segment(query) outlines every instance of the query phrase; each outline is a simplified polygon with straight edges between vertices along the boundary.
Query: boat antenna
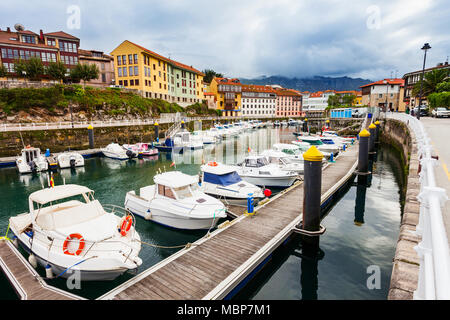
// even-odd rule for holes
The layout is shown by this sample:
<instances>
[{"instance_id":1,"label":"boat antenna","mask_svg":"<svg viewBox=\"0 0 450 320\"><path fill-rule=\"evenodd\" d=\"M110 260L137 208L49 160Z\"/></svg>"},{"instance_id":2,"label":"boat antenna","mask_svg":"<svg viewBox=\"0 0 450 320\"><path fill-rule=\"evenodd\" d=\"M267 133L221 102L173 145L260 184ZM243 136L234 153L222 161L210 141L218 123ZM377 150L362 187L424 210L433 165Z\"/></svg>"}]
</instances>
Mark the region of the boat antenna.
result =
<instances>
[{"instance_id":1,"label":"boat antenna","mask_svg":"<svg viewBox=\"0 0 450 320\"><path fill-rule=\"evenodd\" d=\"M48 187L50 187L50 179L48 173L47 176Z\"/></svg>"},{"instance_id":2,"label":"boat antenna","mask_svg":"<svg viewBox=\"0 0 450 320\"><path fill-rule=\"evenodd\" d=\"M24 149L25 147L25 146L21 132L20 130L19 132L20 136L23 146Z\"/></svg>"},{"instance_id":3,"label":"boat antenna","mask_svg":"<svg viewBox=\"0 0 450 320\"><path fill-rule=\"evenodd\" d=\"M45 188L44 185L43 178L42 180L42 175L39 175L39 179L43 190Z\"/></svg>"},{"instance_id":4,"label":"boat antenna","mask_svg":"<svg viewBox=\"0 0 450 320\"><path fill-rule=\"evenodd\" d=\"M65 177L63 177L63 183L65 186Z\"/></svg>"}]
</instances>

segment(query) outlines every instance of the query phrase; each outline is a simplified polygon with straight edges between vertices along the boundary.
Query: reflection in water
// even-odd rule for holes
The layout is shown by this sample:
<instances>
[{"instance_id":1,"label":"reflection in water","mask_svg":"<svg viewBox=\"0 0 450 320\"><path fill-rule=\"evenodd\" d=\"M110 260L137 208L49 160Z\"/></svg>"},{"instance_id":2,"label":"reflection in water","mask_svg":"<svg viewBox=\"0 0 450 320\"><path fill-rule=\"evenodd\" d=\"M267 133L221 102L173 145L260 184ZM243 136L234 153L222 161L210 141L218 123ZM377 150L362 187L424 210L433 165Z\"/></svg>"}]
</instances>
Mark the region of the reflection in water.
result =
<instances>
[{"instance_id":1,"label":"reflection in water","mask_svg":"<svg viewBox=\"0 0 450 320\"><path fill-rule=\"evenodd\" d=\"M399 191L396 176L401 165L397 154L390 149L379 148L380 156L376 164L372 161L373 169L372 181L373 186L368 187L370 176L360 176L354 187L350 187L346 193L328 213L323 215L322 224L328 229L324 234L317 241L315 246L307 246L300 236L296 235L273 253L270 261L233 299L251 299L255 300L278 299L286 300L317 299L387 299L392 269L392 263L398 236L401 210ZM380 266L381 288L376 290L369 290L366 285L368 276L367 268L372 265Z\"/></svg>"}]
</instances>

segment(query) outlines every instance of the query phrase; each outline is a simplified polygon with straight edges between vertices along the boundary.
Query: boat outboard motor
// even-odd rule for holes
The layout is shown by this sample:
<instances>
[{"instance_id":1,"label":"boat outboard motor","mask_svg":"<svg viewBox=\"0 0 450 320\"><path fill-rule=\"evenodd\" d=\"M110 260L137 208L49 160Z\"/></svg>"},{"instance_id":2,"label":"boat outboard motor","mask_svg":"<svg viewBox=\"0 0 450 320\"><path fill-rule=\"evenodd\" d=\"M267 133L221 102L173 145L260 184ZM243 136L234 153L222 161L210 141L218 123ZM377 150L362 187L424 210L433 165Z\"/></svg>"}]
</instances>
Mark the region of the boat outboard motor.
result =
<instances>
[{"instance_id":1,"label":"boat outboard motor","mask_svg":"<svg viewBox=\"0 0 450 320\"><path fill-rule=\"evenodd\" d=\"M131 150L127 150L126 153L126 155L130 158L128 159L132 159L135 155Z\"/></svg>"},{"instance_id":2,"label":"boat outboard motor","mask_svg":"<svg viewBox=\"0 0 450 320\"><path fill-rule=\"evenodd\" d=\"M32 172L35 173L37 171L37 167L34 161L30 161L28 164Z\"/></svg>"},{"instance_id":3,"label":"boat outboard motor","mask_svg":"<svg viewBox=\"0 0 450 320\"><path fill-rule=\"evenodd\" d=\"M71 158L69 162L70 163L70 167L73 168L75 168L76 163L76 159L75 158Z\"/></svg>"}]
</instances>

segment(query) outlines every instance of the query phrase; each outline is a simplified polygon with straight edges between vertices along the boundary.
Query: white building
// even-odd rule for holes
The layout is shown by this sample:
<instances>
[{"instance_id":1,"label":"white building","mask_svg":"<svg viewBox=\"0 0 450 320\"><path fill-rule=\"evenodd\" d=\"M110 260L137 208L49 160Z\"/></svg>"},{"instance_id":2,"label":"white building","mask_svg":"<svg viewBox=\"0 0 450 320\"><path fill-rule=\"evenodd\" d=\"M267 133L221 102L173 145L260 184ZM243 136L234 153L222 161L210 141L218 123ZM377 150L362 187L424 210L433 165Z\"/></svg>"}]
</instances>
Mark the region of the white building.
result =
<instances>
[{"instance_id":1,"label":"white building","mask_svg":"<svg viewBox=\"0 0 450 320\"><path fill-rule=\"evenodd\" d=\"M324 111L328 105L328 100L329 96L334 95L336 91L332 90L328 90L324 91L320 91L312 93L302 93L303 97L303 104L302 108L304 112L311 111Z\"/></svg>"},{"instance_id":2,"label":"white building","mask_svg":"<svg viewBox=\"0 0 450 320\"><path fill-rule=\"evenodd\" d=\"M255 116L274 117L276 113L276 103L277 97L275 91L271 88L267 86L255 85L242 85L242 99L241 103L242 109L242 116Z\"/></svg>"}]
</instances>

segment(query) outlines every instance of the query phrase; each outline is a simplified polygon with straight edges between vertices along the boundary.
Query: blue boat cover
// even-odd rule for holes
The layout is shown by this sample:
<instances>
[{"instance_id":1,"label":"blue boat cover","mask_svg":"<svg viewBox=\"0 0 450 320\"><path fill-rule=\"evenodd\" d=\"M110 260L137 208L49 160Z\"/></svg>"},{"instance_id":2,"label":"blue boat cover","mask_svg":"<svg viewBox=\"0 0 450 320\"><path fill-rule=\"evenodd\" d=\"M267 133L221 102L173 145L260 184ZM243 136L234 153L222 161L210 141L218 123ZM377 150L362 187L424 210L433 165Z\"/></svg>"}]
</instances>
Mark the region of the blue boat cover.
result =
<instances>
[{"instance_id":1,"label":"blue boat cover","mask_svg":"<svg viewBox=\"0 0 450 320\"><path fill-rule=\"evenodd\" d=\"M241 178L236 171L227 174L219 175L214 174L206 172L204 172L204 182L225 186L231 185L241 181L243 180Z\"/></svg>"}]
</instances>

